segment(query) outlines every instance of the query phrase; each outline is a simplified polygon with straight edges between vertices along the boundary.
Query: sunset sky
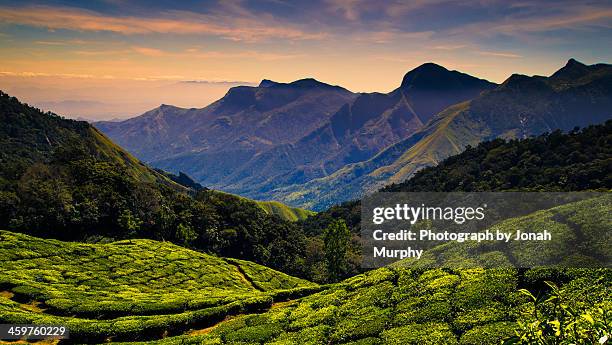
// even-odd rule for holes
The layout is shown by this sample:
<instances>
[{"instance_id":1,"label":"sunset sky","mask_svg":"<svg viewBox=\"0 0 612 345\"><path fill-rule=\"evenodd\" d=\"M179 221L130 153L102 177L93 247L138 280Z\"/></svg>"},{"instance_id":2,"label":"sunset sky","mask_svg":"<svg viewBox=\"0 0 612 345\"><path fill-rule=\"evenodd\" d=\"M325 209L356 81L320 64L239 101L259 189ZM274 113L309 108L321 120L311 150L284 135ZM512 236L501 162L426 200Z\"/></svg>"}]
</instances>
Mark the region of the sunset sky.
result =
<instances>
[{"instance_id":1,"label":"sunset sky","mask_svg":"<svg viewBox=\"0 0 612 345\"><path fill-rule=\"evenodd\" d=\"M117 0L95 1L0 1L0 89L29 103L72 117L99 119L134 116L163 103L189 107L202 107L222 96L230 86L256 84L263 78L286 82L307 77L343 86L353 91L374 91L387 92L398 86L404 74L412 68L429 61L496 82L501 82L513 73L548 75L560 67L572 56L585 63L612 62L612 1L440 1L436 0L392 1L331 0L291 1L129 1Z\"/></svg>"}]
</instances>

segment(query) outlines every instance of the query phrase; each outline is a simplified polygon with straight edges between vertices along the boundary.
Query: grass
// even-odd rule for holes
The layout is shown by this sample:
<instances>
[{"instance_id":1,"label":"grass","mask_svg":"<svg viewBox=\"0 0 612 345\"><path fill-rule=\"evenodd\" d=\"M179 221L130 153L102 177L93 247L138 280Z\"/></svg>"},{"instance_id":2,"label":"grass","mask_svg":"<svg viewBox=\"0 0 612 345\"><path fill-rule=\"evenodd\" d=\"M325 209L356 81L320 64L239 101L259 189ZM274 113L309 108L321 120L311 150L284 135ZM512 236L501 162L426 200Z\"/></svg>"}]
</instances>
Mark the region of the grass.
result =
<instances>
[{"instance_id":1,"label":"grass","mask_svg":"<svg viewBox=\"0 0 612 345\"><path fill-rule=\"evenodd\" d=\"M543 245L536 241L512 241L507 244L499 241L461 244L450 242L425 251L420 260L406 259L393 265L427 268L435 266L487 267L510 266L527 268L539 265L556 265L568 267L608 267L612 261L612 234L609 230L612 226L612 221L609 216L612 203L612 194L605 194L601 196L540 211L521 217L507 219L487 229L494 233L498 231L512 234L518 229L525 231L532 229L537 232L545 229L551 233L554 242Z\"/></svg>"},{"instance_id":2,"label":"grass","mask_svg":"<svg viewBox=\"0 0 612 345\"><path fill-rule=\"evenodd\" d=\"M283 219L291 221L295 221L302 220L310 216L315 214L315 212L308 210L297 208L291 207L279 202L275 201L255 201L261 208L269 214L273 214L278 216Z\"/></svg>"},{"instance_id":3,"label":"grass","mask_svg":"<svg viewBox=\"0 0 612 345\"><path fill-rule=\"evenodd\" d=\"M214 191L218 193L229 194L237 198L251 202L255 203L260 208L267 213L271 215L275 215L279 217L284 220L295 222L296 221L303 220L310 216L316 214L316 212L300 208L292 207L277 201L262 201L250 199L237 195L221 191Z\"/></svg>"}]
</instances>

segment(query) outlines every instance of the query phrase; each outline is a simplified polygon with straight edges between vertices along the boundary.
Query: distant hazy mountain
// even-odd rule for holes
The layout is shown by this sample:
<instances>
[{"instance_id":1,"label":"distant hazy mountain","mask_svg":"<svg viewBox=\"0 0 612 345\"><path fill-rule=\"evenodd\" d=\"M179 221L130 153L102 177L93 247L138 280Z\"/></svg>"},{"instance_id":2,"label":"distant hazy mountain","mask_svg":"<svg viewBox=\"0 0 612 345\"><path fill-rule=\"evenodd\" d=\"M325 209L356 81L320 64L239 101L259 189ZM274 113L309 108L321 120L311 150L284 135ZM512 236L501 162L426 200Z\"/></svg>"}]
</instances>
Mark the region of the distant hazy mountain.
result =
<instances>
[{"instance_id":1,"label":"distant hazy mountain","mask_svg":"<svg viewBox=\"0 0 612 345\"><path fill-rule=\"evenodd\" d=\"M389 183L404 181L421 168L434 165L449 156L459 153L468 145L475 145L484 140L500 137L505 138L523 138L558 129L569 130L575 127L604 122L612 117L612 66L607 64L585 65L572 59L551 77L513 75L495 89L484 93L472 100L456 104L435 115L424 128L408 138L388 147L369 160L347 166L326 177L314 180L302 185L296 185L276 190L272 193L278 200L315 209L322 209L329 205L357 197L366 192L373 191Z\"/></svg>"},{"instance_id":2,"label":"distant hazy mountain","mask_svg":"<svg viewBox=\"0 0 612 345\"><path fill-rule=\"evenodd\" d=\"M344 105L327 121L318 128L295 142L282 144L255 157L226 178L215 187L255 198L273 198L275 194L267 194L272 190L290 185L304 183L313 179L327 176L349 164L367 160L385 148L407 138L420 129L438 112L450 105L476 96L484 90L492 88L495 84L454 71L449 71L438 65L427 63L406 74L400 87L388 94L374 93L361 93L352 103Z\"/></svg>"},{"instance_id":3,"label":"distant hazy mountain","mask_svg":"<svg viewBox=\"0 0 612 345\"><path fill-rule=\"evenodd\" d=\"M258 87L242 86L231 88L223 98L202 109L187 109L163 105L138 117L120 122L99 122L94 124L119 144L140 158L157 167L174 172L184 171L206 186L217 185L256 155L278 145L293 142L321 125L341 106L355 98L355 94L343 88L322 83L312 79L304 79L286 84L264 80Z\"/></svg>"},{"instance_id":4,"label":"distant hazy mountain","mask_svg":"<svg viewBox=\"0 0 612 345\"><path fill-rule=\"evenodd\" d=\"M277 190L327 176L350 164L368 160L382 150L407 138L422 128L436 113L453 104L473 98L485 90L492 89L495 84L455 71L451 71L430 62L407 73L397 89L387 94L377 93L354 94L342 88L325 84L312 79L306 79L287 84L265 80L257 87L234 87L220 100L203 109L184 109L168 106L162 106L136 118L116 123L96 123L97 127L140 158L158 167L171 171L184 171L206 186L258 199L274 199Z\"/></svg>"}]
</instances>

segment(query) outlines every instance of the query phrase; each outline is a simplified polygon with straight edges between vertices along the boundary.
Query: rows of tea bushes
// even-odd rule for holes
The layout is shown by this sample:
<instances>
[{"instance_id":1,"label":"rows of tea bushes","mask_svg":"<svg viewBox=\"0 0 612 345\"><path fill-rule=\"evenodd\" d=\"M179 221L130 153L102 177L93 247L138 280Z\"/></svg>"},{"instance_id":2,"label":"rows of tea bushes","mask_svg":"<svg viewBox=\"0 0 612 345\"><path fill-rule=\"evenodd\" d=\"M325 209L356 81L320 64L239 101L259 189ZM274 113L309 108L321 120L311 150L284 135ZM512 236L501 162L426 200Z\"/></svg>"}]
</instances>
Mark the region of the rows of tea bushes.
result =
<instances>
[{"instance_id":1,"label":"rows of tea bushes","mask_svg":"<svg viewBox=\"0 0 612 345\"><path fill-rule=\"evenodd\" d=\"M324 344L432 344L458 344L467 345L498 344L521 333L519 323L530 324L546 316L524 291L529 291L543 298L550 295L551 291L544 281L555 280L560 287L558 296L563 296L565 307L574 310L578 316L596 314L598 310L611 310L612 304L609 297L612 287L612 271L605 269L535 269L523 271L512 268L486 269L481 268L463 269L436 269L382 268L350 279L317 294L306 297L292 304L279 308L273 308L266 313L246 315L221 323L204 335L183 335L152 342L156 344L267 344L273 345ZM593 327L589 337L582 338L581 344L591 344L599 332ZM612 320L608 320L607 333L611 331ZM545 324L553 320L544 319L539 322ZM559 344L567 344L559 338Z\"/></svg>"},{"instance_id":2,"label":"rows of tea bushes","mask_svg":"<svg viewBox=\"0 0 612 345\"><path fill-rule=\"evenodd\" d=\"M176 334L197 326L213 324L233 314L266 310L276 301L299 297L321 290L317 285L247 261L220 258L196 252L168 243L149 240L129 240L105 244L84 244L37 238L22 234L0 231L0 323L62 324L68 326L74 339L89 342L103 341L107 339L147 339L158 338L165 334Z\"/></svg>"},{"instance_id":3,"label":"rows of tea bushes","mask_svg":"<svg viewBox=\"0 0 612 345\"><path fill-rule=\"evenodd\" d=\"M551 264L567 264L566 258L572 258L572 265L610 267L610 195L572 203L507 220L492 227L506 231L521 229L546 229L553 233L553 241L545 246L529 242L520 247L499 248L497 243L484 243L459 247L448 243L427 251L427 256L416 262L407 260L354 277L329 287L325 290L280 308L274 308L262 314L245 315L220 323L206 334L197 336L184 335L160 340L158 344L273 344L277 345L304 344L458 344L465 345L498 344L508 340L510 344L593 344L612 333L612 270L608 268L576 268L556 266L517 269L511 263L525 268L536 261Z\"/></svg>"}]
</instances>

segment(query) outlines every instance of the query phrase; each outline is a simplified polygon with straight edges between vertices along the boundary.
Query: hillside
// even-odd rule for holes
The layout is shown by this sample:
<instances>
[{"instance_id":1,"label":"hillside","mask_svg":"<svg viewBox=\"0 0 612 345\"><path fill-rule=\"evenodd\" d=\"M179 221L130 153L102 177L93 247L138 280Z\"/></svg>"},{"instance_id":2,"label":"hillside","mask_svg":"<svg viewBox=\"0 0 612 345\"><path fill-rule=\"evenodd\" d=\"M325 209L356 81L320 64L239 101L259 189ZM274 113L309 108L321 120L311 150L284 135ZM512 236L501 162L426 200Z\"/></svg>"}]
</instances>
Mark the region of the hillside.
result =
<instances>
[{"instance_id":1,"label":"hillside","mask_svg":"<svg viewBox=\"0 0 612 345\"><path fill-rule=\"evenodd\" d=\"M291 207L276 201L258 201L240 197L242 199L251 201L257 205L268 214L277 216L284 220L293 221L303 220L310 216L315 214L315 212L303 209ZM200 184L196 182L188 175L182 172L177 175L158 169L154 169L158 172L161 173L175 182L195 192L201 191L205 188ZM214 193L218 191L210 191ZM225 192L217 192L221 194Z\"/></svg>"},{"instance_id":2,"label":"hillside","mask_svg":"<svg viewBox=\"0 0 612 345\"><path fill-rule=\"evenodd\" d=\"M612 158L612 121L607 121L605 124L590 126L581 130L568 133L556 132L522 140L509 140L498 139L481 143L443 161L438 165L422 169L405 182L388 186L381 191L388 192L476 192L499 191L580 191L591 190L608 191L612 189L612 182L609 171ZM311 217L300 223L305 233L311 236L321 235L328 226L337 219L343 219L355 237L361 232L361 201L351 201L334 206ZM360 273L359 268L354 268L350 274Z\"/></svg>"},{"instance_id":3,"label":"hillside","mask_svg":"<svg viewBox=\"0 0 612 345\"><path fill-rule=\"evenodd\" d=\"M604 122L612 117L612 66L603 64L587 66L571 59L566 65L550 77L513 75L497 88L484 93L472 100L454 105L437 114L423 129L406 139L388 147L369 160L348 166L327 177L280 189L274 192L276 199L290 204L319 210L339 202L357 198L364 193L371 192L391 183L399 183L409 178L422 168L438 164L445 158L461 152L469 145L474 146L483 141L497 138L520 139L559 129L568 131L577 126L581 127Z\"/></svg>"},{"instance_id":4,"label":"hillside","mask_svg":"<svg viewBox=\"0 0 612 345\"><path fill-rule=\"evenodd\" d=\"M130 154L114 144L96 129L85 122L64 119L54 114L48 113L44 114L37 109L25 106L16 99L0 91L0 144L1 176L6 179L18 178L29 166L36 162L45 162L77 159L86 156L120 166L127 175L140 181L169 183L170 180L149 169Z\"/></svg>"},{"instance_id":5,"label":"hillside","mask_svg":"<svg viewBox=\"0 0 612 345\"><path fill-rule=\"evenodd\" d=\"M255 201L263 210L270 214L278 216L282 219L290 221L296 221L303 220L312 215L316 214L315 212L299 208L290 207L286 205L276 201Z\"/></svg>"},{"instance_id":6,"label":"hillside","mask_svg":"<svg viewBox=\"0 0 612 345\"><path fill-rule=\"evenodd\" d=\"M157 344L228 344L244 343L297 345L338 344L371 345L394 344L429 345L450 344L473 345L495 345L513 337L516 330L522 334L530 334L519 326L518 322L554 322L561 318L563 328L571 321L578 321L577 329L589 331L583 333L582 344L591 344L598 340L600 335L610 331L599 308L610 309L609 293L611 276L609 270L557 270L535 269L522 272L511 269L438 269L425 271L400 268L383 268L353 278L320 293L306 297L285 307L277 308L260 315L244 315L220 324L204 335L189 335L173 337L150 343ZM538 304L537 308L525 293L530 290L543 296L559 296L563 301L563 306L572 308L573 315L550 313L555 304L551 302ZM561 287L556 293L544 284L544 280L557 282ZM580 314L592 317L600 326L592 326L581 318ZM555 341L554 333L548 330L542 334L550 341ZM538 310L538 319L533 317L534 309ZM528 339L520 344L530 344Z\"/></svg>"},{"instance_id":7,"label":"hillside","mask_svg":"<svg viewBox=\"0 0 612 345\"><path fill-rule=\"evenodd\" d=\"M424 191L491 191L510 190L533 191L572 191L600 189L607 190L612 188L612 177L609 173L609 168L612 161L612 119L603 124L586 127L581 130L564 133L557 131L532 138L521 140L509 140L498 139L484 142L474 147L468 148L460 154L449 157L436 166L422 169L411 178L401 183L388 186L382 191L393 192L409 191L413 192Z\"/></svg>"},{"instance_id":8,"label":"hillside","mask_svg":"<svg viewBox=\"0 0 612 345\"><path fill-rule=\"evenodd\" d=\"M97 127L135 155L156 167L173 172L184 171L206 187L222 190L258 200L276 200L276 189L327 176L350 164L367 160L385 148L408 137L420 129L437 113L452 104L473 98L483 91L493 88L495 84L428 62L407 73L397 89L389 93L363 93L357 94L310 79L285 84L266 81L257 87L233 87L222 99L202 109L181 109L169 106L163 106L138 117L121 122L107 123L95 123Z\"/></svg>"},{"instance_id":9,"label":"hillside","mask_svg":"<svg viewBox=\"0 0 612 345\"><path fill-rule=\"evenodd\" d=\"M234 344L238 343L283 344L497 344L514 336L516 332L527 337L520 344L529 344L534 332L542 331L539 336L548 340L591 344L610 331L612 326L606 316L612 306L609 292L612 287L612 270L603 268L599 269L540 267L517 269L510 266L493 252L485 253L478 257L485 266L457 255L456 251L444 244L433 251L441 257L449 257L449 264L442 268L409 267L402 265L380 268L327 287L321 292L284 304L260 314L253 312L215 324L203 332L194 332L153 342L160 344ZM504 222L501 226L524 224L539 224L552 212L568 217L554 217L554 230L558 234L565 232L577 234L571 222L589 230L587 245L594 245L600 253L605 253L609 265L609 241L599 241L609 228L608 213L611 199L607 197L603 203L597 199L570 204ZM550 265L572 258L555 252L542 252L536 247L528 246L519 251L528 260L529 255L544 256ZM558 236L559 243L567 246L573 243L571 236ZM548 322L558 322L563 332L557 335ZM430 266L429 258L421 266Z\"/></svg>"},{"instance_id":10,"label":"hillside","mask_svg":"<svg viewBox=\"0 0 612 345\"><path fill-rule=\"evenodd\" d=\"M141 339L161 337L164 332L174 333L221 320L225 317L243 312L269 309L271 302L310 293L319 288L314 284L247 261L220 258L192 251L169 243L149 240L128 240L106 244L81 244L42 239L0 230L0 320L4 323L34 323L61 324L70 328L72 341L99 342L109 339Z\"/></svg>"},{"instance_id":11,"label":"hillside","mask_svg":"<svg viewBox=\"0 0 612 345\"><path fill-rule=\"evenodd\" d=\"M1 93L0 101L0 228L47 238L90 242L134 238L146 238L169 241L191 248L228 257L246 259L301 276L305 276L303 261L306 237L296 225L269 214L254 202L208 190L190 192L164 174L154 171L117 146L87 123L63 119L55 114L45 113L21 103L16 99ZM300 212L281 208L287 217L297 216Z\"/></svg>"}]
</instances>

